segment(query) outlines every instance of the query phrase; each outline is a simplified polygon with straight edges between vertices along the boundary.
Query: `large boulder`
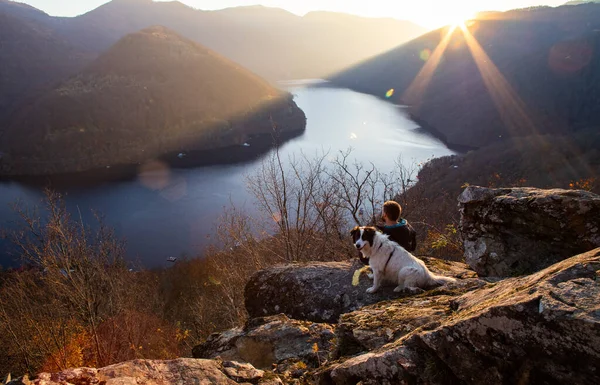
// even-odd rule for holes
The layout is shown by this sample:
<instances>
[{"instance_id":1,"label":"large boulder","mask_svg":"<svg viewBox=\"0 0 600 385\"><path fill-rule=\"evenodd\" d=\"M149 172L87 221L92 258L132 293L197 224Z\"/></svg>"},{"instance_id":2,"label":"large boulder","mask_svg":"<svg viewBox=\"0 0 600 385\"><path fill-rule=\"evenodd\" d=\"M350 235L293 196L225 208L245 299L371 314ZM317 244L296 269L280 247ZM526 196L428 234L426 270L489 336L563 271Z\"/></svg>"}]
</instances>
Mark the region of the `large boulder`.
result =
<instances>
[{"instance_id":1,"label":"large boulder","mask_svg":"<svg viewBox=\"0 0 600 385\"><path fill-rule=\"evenodd\" d=\"M567 259L530 276L506 279L467 293L447 302L442 296L429 303L423 303L423 314L426 324L377 349L330 365L314 374L313 381L325 384L393 384L405 383L420 384L600 384L600 264L600 248L590 252Z\"/></svg>"},{"instance_id":2,"label":"large boulder","mask_svg":"<svg viewBox=\"0 0 600 385\"><path fill-rule=\"evenodd\" d=\"M341 315L374 303L403 297L408 294L393 293L394 286L384 287L374 294L367 294L365 290L373 284L366 274L361 274L358 282L352 279L357 270L364 268L357 260L352 262L342 262L294 264L277 266L257 272L250 279L245 288L245 305L250 317L260 317L282 313L294 319L317 322L336 323ZM431 270L437 273L461 278L474 277L474 272L468 269L466 265L458 262L449 262L431 258L423 259Z\"/></svg>"},{"instance_id":3,"label":"large boulder","mask_svg":"<svg viewBox=\"0 0 600 385\"><path fill-rule=\"evenodd\" d=\"M306 366L315 367L327 359L333 344L334 335L334 329L331 325L314 323L289 319L286 315L281 314L275 316L253 319L248 321L244 328L237 328L221 333L214 333L202 344L193 348L193 357L211 359L216 358L247 362L258 368L271 368L273 364L278 364L288 360L304 362Z\"/></svg>"},{"instance_id":4,"label":"large boulder","mask_svg":"<svg viewBox=\"0 0 600 385\"><path fill-rule=\"evenodd\" d=\"M348 356L367 351L373 350L395 341L419 328L430 330L439 326L441 321L453 313L452 307L455 299L462 294L491 284L481 280L472 278L461 280L456 284L442 287L416 296L378 303L360 309L353 312L341 315L336 332L336 348L334 352L334 357Z\"/></svg>"},{"instance_id":5,"label":"large boulder","mask_svg":"<svg viewBox=\"0 0 600 385\"><path fill-rule=\"evenodd\" d=\"M230 385L245 384L276 385L282 383L272 376L265 376L265 372L256 369L249 364L242 364L235 362L221 362L217 361L186 358L166 361L156 360L137 360L120 363L99 369L91 368L84 368L70 369L57 373L40 373L36 379L31 381L25 378L10 383L13 384L50 385L80 384L121 385L136 385L140 384L151 385L177 384L183 385L218 384Z\"/></svg>"},{"instance_id":6,"label":"large boulder","mask_svg":"<svg viewBox=\"0 0 600 385\"><path fill-rule=\"evenodd\" d=\"M600 196L586 191L578 190L543 190L532 188L506 188L494 189L472 186L466 188L459 197L459 208L461 215L460 231L464 240L465 256L466 263L482 276L507 277L533 273L566 258L600 247Z\"/></svg>"}]
</instances>

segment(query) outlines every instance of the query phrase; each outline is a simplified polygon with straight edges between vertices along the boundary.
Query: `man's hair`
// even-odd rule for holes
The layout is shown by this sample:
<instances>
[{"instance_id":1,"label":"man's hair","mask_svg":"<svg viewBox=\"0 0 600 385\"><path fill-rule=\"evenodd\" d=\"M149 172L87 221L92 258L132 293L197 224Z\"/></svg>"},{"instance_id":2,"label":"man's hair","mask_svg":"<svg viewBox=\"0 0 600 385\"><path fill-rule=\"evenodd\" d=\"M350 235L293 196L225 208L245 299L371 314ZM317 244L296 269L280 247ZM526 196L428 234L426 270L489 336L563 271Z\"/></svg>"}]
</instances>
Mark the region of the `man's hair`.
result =
<instances>
[{"instance_id":1,"label":"man's hair","mask_svg":"<svg viewBox=\"0 0 600 385\"><path fill-rule=\"evenodd\" d=\"M383 206L383 210L385 214L386 214L389 220L394 221L398 221L402 212L402 210L401 205L394 201L386 201Z\"/></svg>"}]
</instances>

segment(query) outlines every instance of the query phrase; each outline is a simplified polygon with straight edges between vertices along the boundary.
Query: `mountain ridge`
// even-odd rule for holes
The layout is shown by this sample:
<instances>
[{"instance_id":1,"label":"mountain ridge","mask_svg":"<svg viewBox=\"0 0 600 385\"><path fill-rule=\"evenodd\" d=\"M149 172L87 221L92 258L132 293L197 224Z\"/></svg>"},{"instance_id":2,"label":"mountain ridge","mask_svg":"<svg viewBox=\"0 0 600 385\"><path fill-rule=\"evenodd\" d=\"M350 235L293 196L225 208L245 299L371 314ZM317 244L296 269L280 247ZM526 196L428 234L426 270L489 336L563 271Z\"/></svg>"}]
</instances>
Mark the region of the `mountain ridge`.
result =
<instances>
[{"instance_id":1,"label":"mountain ridge","mask_svg":"<svg viewBox=\"0 0 600 385\"><path fill-rule=\"evenodd\" d=\"M363 59L385 51L422 33L425 29L410 22L398 20L389 21L380 25L380 20L356 17L351 20L359 20L354 25L341 29L336 23L316 21L311 18L297 16L280 8L256 7L229 8L224 10L206 11L192 8L179 2L155 2L143 0L114 0L79 16L69 18L63 17L57 18L45 15L44 22L76 46L92 50L99 53L108 48L124 35L155 25L163 25L224 55L272 81L294 78L316 78L325 76ZM3 1L4 7L0 8L0 12L16 12L16 3ZM371 41L359 40L362 35L378 36ZM274 24L262 25L266 19ZM319 45L305 44L317 40ZM250 10L254 19L246 17ZM319 56L322 60L317 61L313 58ZM239 13L244 17L236 17ZM353 39L358 41L350 44Z\"/></svg>"},{"instance_id":2,"label":"mountain ridge","mask_svg":"<svg viewBox=\"0 0 600 385\"><path fill-rule=\"evenodd\" d=\"M306 117L293 101L291 95L273 88L268 82L219 54L177 34L163 26L155 26L126 36L81 71L36 97L16 111L9 123L2 139L1 149L6 155L1 166L5 175L29 175L74 172L114 165L139 163L175 152L218 148L241 143L250 135L272 132L271 117L283 132L304 130Z\"/></svg>"}]
</instances>

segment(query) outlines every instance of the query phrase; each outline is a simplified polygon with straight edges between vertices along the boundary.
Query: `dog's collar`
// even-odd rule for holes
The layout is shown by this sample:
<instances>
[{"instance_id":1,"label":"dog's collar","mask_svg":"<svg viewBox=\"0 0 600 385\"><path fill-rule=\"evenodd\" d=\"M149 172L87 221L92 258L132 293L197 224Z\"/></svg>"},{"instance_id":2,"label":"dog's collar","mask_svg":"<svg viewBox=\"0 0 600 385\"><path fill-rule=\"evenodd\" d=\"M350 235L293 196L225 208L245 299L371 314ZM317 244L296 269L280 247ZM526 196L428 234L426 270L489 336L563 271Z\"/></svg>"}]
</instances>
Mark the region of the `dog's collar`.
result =
<instances>
[{"instance_id":1,"label":"dog's collar","mask_svg":"<svg viewBox=\"0 0 600 385\"><path fill-rule=\"evenodd\" d=\"M395 250L392 250L392 251L388 257L388 258L384 267L383 272L385 275L385 271L389 262L390 261L393 254Z\"/></svg>"}]
</instances>

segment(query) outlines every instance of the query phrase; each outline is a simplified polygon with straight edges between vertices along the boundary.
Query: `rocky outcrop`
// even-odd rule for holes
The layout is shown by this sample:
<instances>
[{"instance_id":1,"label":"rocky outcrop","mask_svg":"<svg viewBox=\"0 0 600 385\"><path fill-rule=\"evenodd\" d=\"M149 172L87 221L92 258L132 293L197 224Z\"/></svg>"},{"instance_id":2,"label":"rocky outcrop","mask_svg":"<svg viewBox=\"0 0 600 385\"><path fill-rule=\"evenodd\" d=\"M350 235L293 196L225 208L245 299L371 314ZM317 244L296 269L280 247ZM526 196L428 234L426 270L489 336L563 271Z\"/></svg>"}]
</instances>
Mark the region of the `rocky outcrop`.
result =
<instances>
[{"instance_id":1,"label":"rocky outcrop","mask_svg":"<svg viewBox=\"0 0 600 385\"><path fill-rule=\"evenodd\" d=\"M464 240L465 260L480 276L514 276L532 273L571 256L588 251L600 246L600 196L582 190L543 190L532 188L516 188L494 189L472 186L466 188L459 198L459 207L461 215L461 232Z\"/></svg>"},{"instance_id":2,"label":"rocky outcrop","mask_svg":"<svg viewBox=\"0 0 600 385\"><path fill-rule=\"evenodd\" d=\"M291 359L304 362L308 367L317 367L322 362L326 361L333 344L334 335L334 327L327 324L319 324L303 321L293 320L282 314L275 316L251 319L244 328L233 329L223 333L212 334L203 344L196 346L193 350L193 356L197 358L216 358L248 362L259 368L271 368L273 364L278 364Z\"/></svg>"},{"instance_id":3,"label":"rocky outcrop","mask_svg":"<svg viewBox=\"0 0 600 385\"><path fill-rule=\"evenodd\" d=\"M31 381L25 378L11 382L11 384L40 385L93 384L102 385L136 385L140 384L151 385L177 384L183 385L220 384L228 385L245 384L275 385L283 383L275 376L266 376L264 371L255 369L252 365L235 362L220 362L212 360L182 358L168 361L148 360L136 360L112 365L101 369L89 368L70 369L59 373L40 373L36 379Z\"/></svg>"},{"instance_id":4,"label":"rocky outcrop","mask_svg":"<svg viewBox=\"0 0 600 385\"><path fill-rule=\"evenodd\" d=\"M414 297L403 298L398 300L383 302L368 306L353 312L341 315L336 332L336 348L333 353L335 358L354 355L358 353L374 350L399 339L417 329L430 330L439 326L441 321L451 314L454 299L461 294L484 287L490 284L482 280L472 278L458 281L457 283L433 290Z\"/></svg>"},{"instance_id":5,"label":"rocky outcrop","mask_svg":"<svg viewBox=\"0 0 600 385\"><path fill-rule=\"evenodd\" d=\"M366 274L361 274L359 281L353 286L353 277L356 271L364 266L357 261L351 262L311 263L276 266L256 273L250 279L245 289L245 305L250 317L260 317L283 313L294 319L331 323L337 321L340 315L381 301L400 298L408 294L393 293L394 286L386 287L374 294L367 294L365 290L373 284ZM426 257L425 262L434 273L460 278L473 277L474 273L463 264L458 262L448 262Z\"/></svg>"},{"instance_id":6,"label":"rocky outcrop","mask_svg":"<svg viewBox=\"0 0 600 385\"><path fill-rule=\"evenodd\" d=\"M42 374L35 381L21 381L38 385L77 384L185 384L212 383L225 384L248 383L263 385L281 383L338 385L373 384L547 384L562 383L577 384L600 383L600 248L559 262L533 275L496 281L473 278L463 279L453 287L449 285L414 296L377 303L341 316L335 339L331 338L332 326L292 320L282 315L253 319L243 328L212 336L202 348L204 355L237 358L246 361L255 361L264 356L281 359L272 372L262 372L253 365L232 360L181 359L170 361L137 360L99 369L80 368L56 374ZM312 369L298 359L303 354L315 357L318 368ZM335 354L327 357L316 354L329 348L333 340L336 346ZM270 365L267 360L259 365Z\"/></svg>"},{"instance_id":7,"label":"rocky outcrop","mask_svg":"<svg viewBox=\"0 0 600 385\"><path fill-rule=\"evenodd\" d=\"M600 248L590 252L570 258L530 276L507 279L470 292L450 300L441 296L431 298L428 303L423 302L422 322L427 323L402 336L397 340L372 351L331 365L316 373L312 381L327 384L357 384L360 380L364 384L406 383L419 384L516 384L520 383L541 384L566 383L577 384L600 383L600 258ZM418 303L416 298L407 304L414 307ZM407 318L418 321L419 316L413 315ZM394 304L397 308L402 302Z\"/></svg>"}]
</instances>

